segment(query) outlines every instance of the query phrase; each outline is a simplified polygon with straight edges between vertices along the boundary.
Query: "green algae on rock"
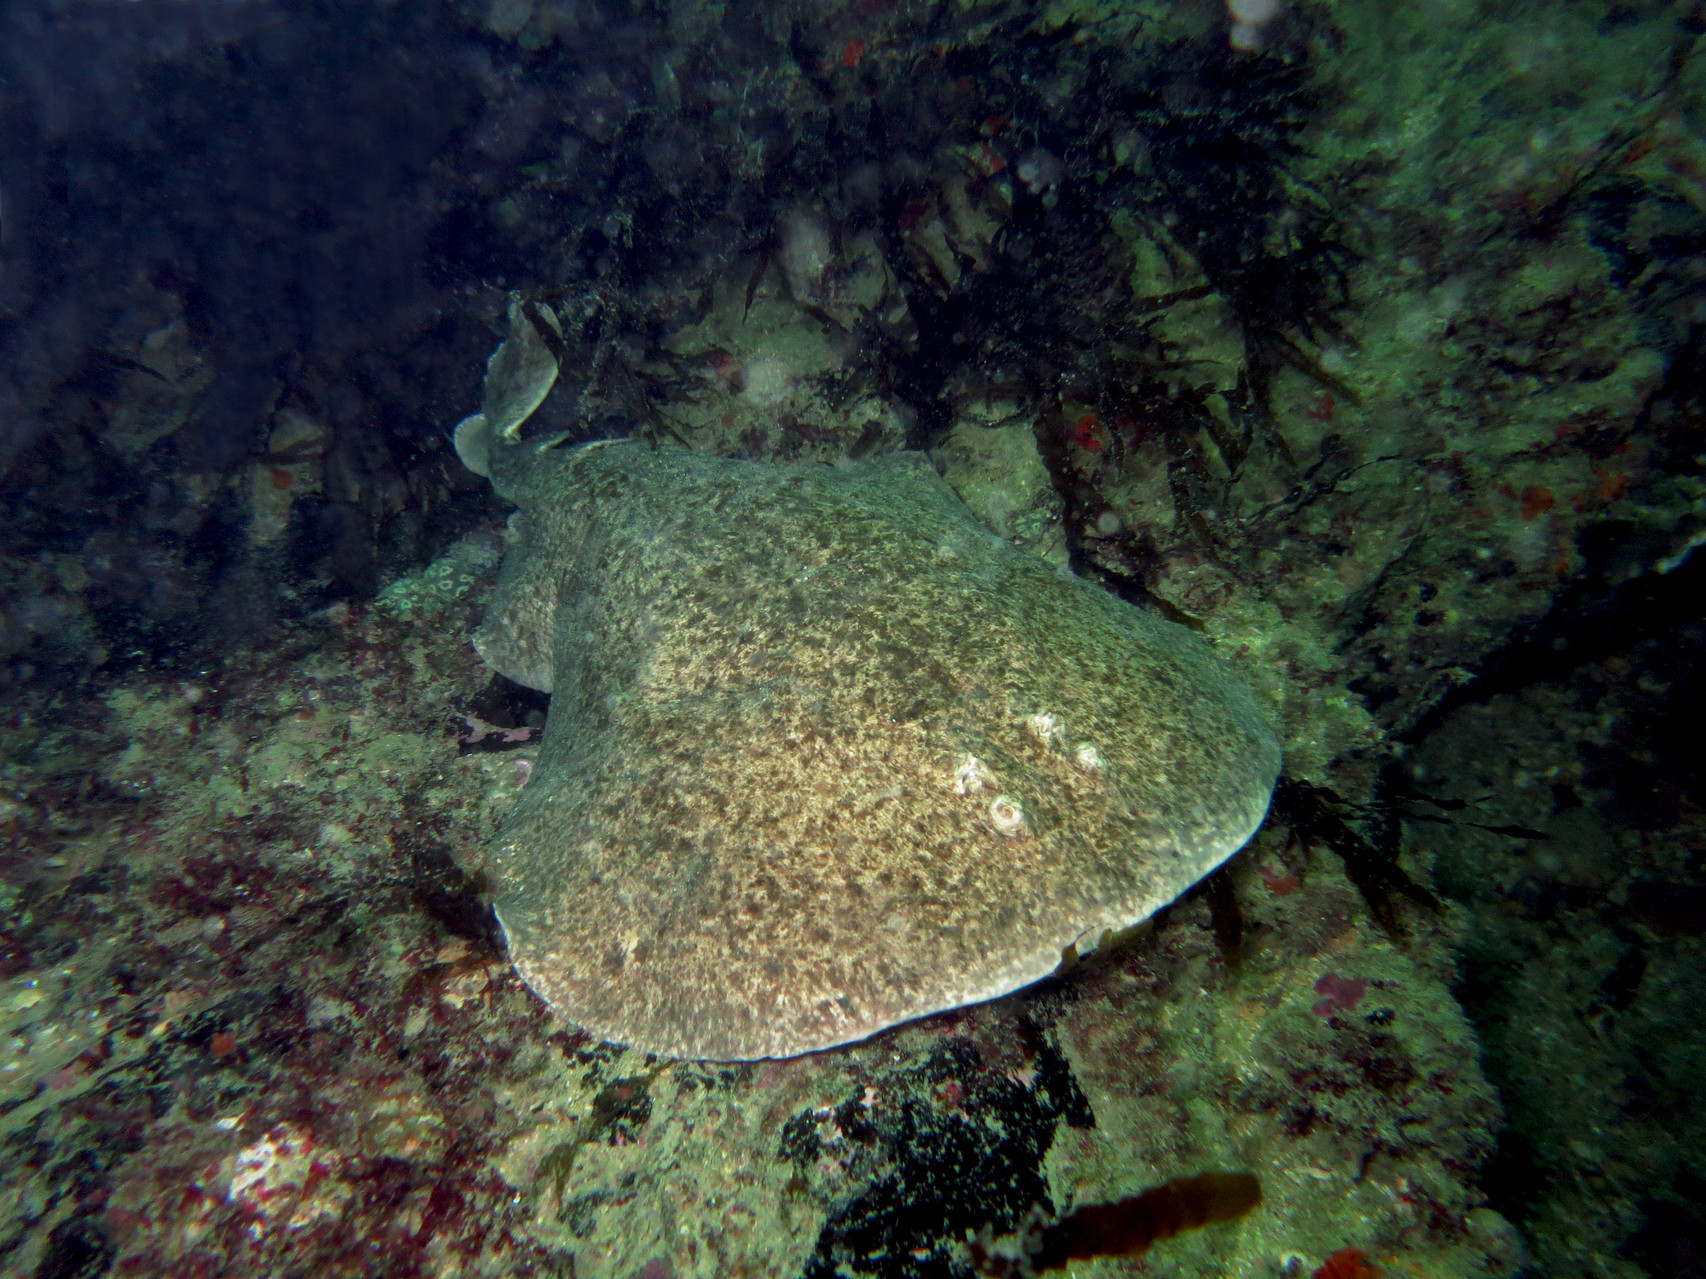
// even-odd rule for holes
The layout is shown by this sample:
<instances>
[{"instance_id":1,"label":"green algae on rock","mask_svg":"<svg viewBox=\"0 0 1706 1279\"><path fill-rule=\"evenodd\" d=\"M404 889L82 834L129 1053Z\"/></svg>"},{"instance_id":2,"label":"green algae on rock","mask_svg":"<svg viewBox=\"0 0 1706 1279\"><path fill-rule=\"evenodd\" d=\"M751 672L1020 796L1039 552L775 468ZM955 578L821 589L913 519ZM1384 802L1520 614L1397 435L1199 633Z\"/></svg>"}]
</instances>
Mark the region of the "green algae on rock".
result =
<instances>
[{"instance_id":1,"label":"green algae on rock","mask_svg":"<svg viewBox=\"0 0 1706 1279\"><path fill-rule=\"evenodd\" d=\"M568 450L492 437L490 464L496 491L519 506L498 587L474 643L493 668L554 696L538 768L490 849L495 905L520 976L563 1016L593 1033L670 1057L732 1060L793 1056L856 1040L908 1019L1002 995L1049 974L1069 947L1081 949L1163 907L1244 844L1262 820L1279 767L1279 749L1252 696L1198 637L1058 571L982 528L920 454L902 453L839 467L760 464L625 441Z\"/></svg>"}]
</instances>

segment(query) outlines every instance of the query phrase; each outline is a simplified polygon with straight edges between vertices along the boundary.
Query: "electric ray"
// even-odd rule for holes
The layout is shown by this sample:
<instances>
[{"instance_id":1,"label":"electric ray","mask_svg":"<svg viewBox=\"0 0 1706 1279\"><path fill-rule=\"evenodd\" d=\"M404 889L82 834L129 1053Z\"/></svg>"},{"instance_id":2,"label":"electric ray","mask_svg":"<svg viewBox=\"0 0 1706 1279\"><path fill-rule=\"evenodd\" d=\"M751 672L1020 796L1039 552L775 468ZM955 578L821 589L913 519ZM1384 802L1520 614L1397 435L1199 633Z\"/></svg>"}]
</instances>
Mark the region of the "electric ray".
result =
<instances>
[{"instance_id":1,"label":"electric ray","mask_svg":"<svg viewBox=\"0 0 1706 1279\"><path fill-rule=\"evenodd\" d=\"M475 643L489 665L553 696L534 775L489 850L495 904L517 971L558 1013L594 1034L673 1058L738 1060L797 1055L860 1039L899 1022L1011 992L1051 972L1069 946L1083 949L1162 908L1245 843L1263 818L1279 766L1279 747L1250 693L1202 640L1008 544L981 526L921 454L903 452L840 467L762 464L625 441L566 450L487 430L479 454L500 494L517 505L499 584Z\"/></svg>"}]
</instances>

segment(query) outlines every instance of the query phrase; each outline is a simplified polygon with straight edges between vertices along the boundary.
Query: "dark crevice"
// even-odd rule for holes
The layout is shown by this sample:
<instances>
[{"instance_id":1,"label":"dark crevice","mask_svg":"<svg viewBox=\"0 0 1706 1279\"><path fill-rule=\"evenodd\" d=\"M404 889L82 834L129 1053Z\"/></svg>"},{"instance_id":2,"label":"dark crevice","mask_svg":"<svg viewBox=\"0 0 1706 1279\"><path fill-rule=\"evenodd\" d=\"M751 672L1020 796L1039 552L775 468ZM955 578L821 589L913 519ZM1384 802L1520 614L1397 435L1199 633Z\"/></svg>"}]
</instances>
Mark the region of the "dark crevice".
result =
<instances>
[{"instance_id":1,"label":"dark crevice","mask_svg":"<svg viewBox=\"0 0 1706 1279\"><path fill-rule=\"evenodd\" d=\"M1481 660L1474 678L1452 688L1412 725L1394 736L1397 741L1413 746L1425 739L1459 709L1549 681L1706 618L1706 555L1692 554L1670 572L1649 571L1627 581L1608 586L1605 571L1563 589L1547 614L1520 637ZM1593 561L1623 563L1638 553L1640 544L1630 528L1608 522L1595 527L1584 540L1584 553Z\"/></svg>"},{"instance_id":2,"label":"dark crevice","mask_svg":"<svg viewBox=\"0 0 1706 1279\"><path fill-rule=\"evenodd\" d=\"M1402 940L1411 934L1410 914L1419 910L1431 916L1440 912L1441 904L1432 892L1414 881L1397 863L1397 848L1392 840L1380 837L1396 827L1385 804L1371 805L1363 817L1376 825L1376 840L1353 828L1344 815L1344 801L1328 788L1282 776L1273 795L1272 813L1290 828L1293 837L1307 846L1323 846L1341 858L1348 878L1359 891L1379 925L1394 939Z\"/></svg>"}]
</instances>

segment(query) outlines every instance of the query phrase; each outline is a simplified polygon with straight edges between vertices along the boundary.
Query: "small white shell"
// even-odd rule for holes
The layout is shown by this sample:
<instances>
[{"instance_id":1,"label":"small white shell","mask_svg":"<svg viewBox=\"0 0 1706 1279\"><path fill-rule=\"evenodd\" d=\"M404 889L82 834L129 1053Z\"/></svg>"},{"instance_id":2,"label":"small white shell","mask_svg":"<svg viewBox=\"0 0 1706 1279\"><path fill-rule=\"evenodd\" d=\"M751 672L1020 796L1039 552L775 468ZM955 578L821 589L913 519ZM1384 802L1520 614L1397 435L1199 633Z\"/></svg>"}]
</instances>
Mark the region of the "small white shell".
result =
<instances>
[{"instance_id":1,"label":"small white shell","mask_svg":"<svg viewBox=\"0 0 1706 1279\"><path fill-rule=\"evenodd\" d=\"M1058 717L1046 712L1039 712L1028 717L1025 722L1028 730L1039 740L1046 745L1054 745L1065 735L1065 726Z\"/></svg>"},{"instance_id":2,"label":"small white shell","mask_svg":"<svg viewBox=\"0 0 1706 1279\"><path fill-rule=\"evenodd\" d=\"M993 780L982 762L972 755L964 755L954 774L956 794L965 795L980 791Z\"/></svg>"},{"instance_id":3,"label":"small white shell","mask_svg":"<svg viewBox=\"0 0 1706 1279\"><path fill-rule=\"evenodd\" d=\"M1105 761L1096 747L1086 742L1077 751L1075 757L1075 764L1083 771L1089 773L1099 773L1105 771L1106 767Z\"/></svg>"},{"instance_id":4,"label":"small white shell","mask_svg":"<svg viewBox=\"0 0 1706 1279\"><path fill-rule=\"evenodd\" d=\"M1025 823L1025 817L1021 802L1007 795L999 795L992 802L989 809L990 820L1000 834L1011 837L1020 833Z\"/></svg>"}]
</instances>

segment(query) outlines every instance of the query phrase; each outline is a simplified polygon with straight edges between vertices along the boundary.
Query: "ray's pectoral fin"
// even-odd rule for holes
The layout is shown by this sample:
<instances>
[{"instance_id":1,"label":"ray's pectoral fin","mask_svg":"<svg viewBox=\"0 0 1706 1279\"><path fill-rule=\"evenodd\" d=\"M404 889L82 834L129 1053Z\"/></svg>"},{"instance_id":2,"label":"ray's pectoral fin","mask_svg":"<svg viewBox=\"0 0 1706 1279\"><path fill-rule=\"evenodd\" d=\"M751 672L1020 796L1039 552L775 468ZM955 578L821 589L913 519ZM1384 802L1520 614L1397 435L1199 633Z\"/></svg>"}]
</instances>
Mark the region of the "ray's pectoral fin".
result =
<instances>
[{"instance_id":1,"label":"ray's pectoral fin","mask_svg":"<svg viewBox=\"0 0 1706 1279\"><path fill-rule=\"evenodd\" d=\"M516 440L524 422L546 398L558 378L559 366L551 341L533 321L536 315L552 326L552 338L561 336L555 315L546 308L527 309L512 300L509 311L510 334L488 360L484 389L483 412L490 435L497 440Z\"/></svg>"},{"instance_id":2,"label":"ray's pectoral fin","mask_svg":"<svg viewBox=\"0 0 1706 1279\"><path fill-rule=\"evenodd\" d=\"M517 683L549 694L553 688L559 578L552 572L542 543L546 540L534 526L536 519L518 511L510 520L505 536L508 544L496 588L472 643L485 663Z\"/></svg>"}]
</instances>

